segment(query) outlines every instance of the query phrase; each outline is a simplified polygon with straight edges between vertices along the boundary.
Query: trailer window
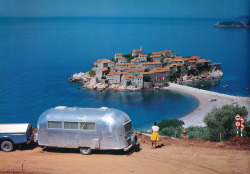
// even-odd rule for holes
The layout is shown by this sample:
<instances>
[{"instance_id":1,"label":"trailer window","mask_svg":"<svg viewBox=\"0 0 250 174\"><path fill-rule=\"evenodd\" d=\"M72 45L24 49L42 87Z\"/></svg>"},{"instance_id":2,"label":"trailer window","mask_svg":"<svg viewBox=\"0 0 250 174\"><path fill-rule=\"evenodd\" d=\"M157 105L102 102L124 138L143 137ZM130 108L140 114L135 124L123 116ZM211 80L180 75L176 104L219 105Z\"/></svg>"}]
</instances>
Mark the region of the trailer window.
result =
<instances>
[{"instance_id":1,"label":"trailer window","mask_svg":"<svg viewBox=\"0 0 250 174\"><path fill-rule=\"evenodd\" d=\"M130 120L129 122L128 122L125 124L124 125L125 133L131 130L132 129L132 125Z\"/></svg>"},{"instance_id":2,"label":"trailer window","mask_svg":"<svg viewBox=\"0 0 250 174\"><path fill-rule=\"evenodd\" d=\"M61 122L52 121L48 121L48 128L61 128Z\"/></svg>"},{"instance_id":3,"label":"trailer window","mask_svg":"<svg viewBox=\"0 0 250 174\"><path fill-rule=\"evenodd\" d=\"M64 129L78 129L78 123L74 122L64 122Z\"/></svg>"},{"instance_id":4,"label":"trailer window","mask_svg":"<svg viewBox=\"0 0 250 174\"><path fill-rule=\"evenodd\" d=\"M95 130L95 123L93 122L81 122L80 127L80 129L87 130Z\"/></svg>"}]
</instances>

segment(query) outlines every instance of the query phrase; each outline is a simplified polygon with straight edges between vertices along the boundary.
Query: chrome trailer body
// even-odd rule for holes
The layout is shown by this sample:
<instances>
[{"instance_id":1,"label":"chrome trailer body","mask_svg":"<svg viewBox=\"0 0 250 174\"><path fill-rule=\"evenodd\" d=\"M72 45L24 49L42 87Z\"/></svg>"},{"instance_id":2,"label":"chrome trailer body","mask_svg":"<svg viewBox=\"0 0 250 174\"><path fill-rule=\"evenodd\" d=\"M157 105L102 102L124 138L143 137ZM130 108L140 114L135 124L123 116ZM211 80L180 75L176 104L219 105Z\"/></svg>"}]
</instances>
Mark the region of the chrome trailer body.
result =
<instances>
[{"instance_id":1,"label":"chrome trailer body","mask_svg":"<svg viewBox=\"0 0 250 174\"><path fill-rule=\"evenodd\" d=\"M35 141L37 141L39 145L44 146L52 147L71 148L78 148L85 147L91 149L109 150L112 149L122 149L127 150L133 146L133 144L138 144L137 136L132 133L132 128L131 121L128 115L120 110L103 107L101 108L75 108L61 107L57 107L48 110L41 114L38 121L37 126L37 132L35 136Z\"/></svg>"}]
</instances>

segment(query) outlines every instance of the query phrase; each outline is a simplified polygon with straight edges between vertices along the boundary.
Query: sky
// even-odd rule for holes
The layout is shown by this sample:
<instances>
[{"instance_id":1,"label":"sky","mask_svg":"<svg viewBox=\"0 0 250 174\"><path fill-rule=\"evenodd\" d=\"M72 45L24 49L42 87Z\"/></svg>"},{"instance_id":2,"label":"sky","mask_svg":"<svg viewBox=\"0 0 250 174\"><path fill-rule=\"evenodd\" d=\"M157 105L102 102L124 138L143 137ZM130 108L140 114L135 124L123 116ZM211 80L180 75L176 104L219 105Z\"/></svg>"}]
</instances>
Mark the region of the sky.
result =
<instances>
[{"instance_id":1,"label":"sky","mask_svg":"<svg viewBox=\"0 0 250 174\"><path fill-rule=\"evenodd\" d=\"M73 16L102 17L100 16L109 17L173 17L214 18L233 18L245 15L250 15L250 0L0 0L0 16L3 17L7 16L16 17L21 17L26 16L30 17L37 16Z\"/></svg>"}]
</instances>

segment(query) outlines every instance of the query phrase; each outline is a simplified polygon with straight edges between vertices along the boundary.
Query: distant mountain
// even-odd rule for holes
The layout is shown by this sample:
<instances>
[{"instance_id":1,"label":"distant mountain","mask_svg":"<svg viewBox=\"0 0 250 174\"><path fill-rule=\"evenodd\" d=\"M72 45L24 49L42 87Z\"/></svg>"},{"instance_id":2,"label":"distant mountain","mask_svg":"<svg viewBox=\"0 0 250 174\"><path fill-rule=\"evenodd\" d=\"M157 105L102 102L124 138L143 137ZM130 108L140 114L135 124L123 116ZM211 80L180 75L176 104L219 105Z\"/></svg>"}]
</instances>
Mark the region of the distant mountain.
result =
<instances>
[{"instance_id":1,"label":"distant mountain","mask_svg":"<svg viewBox=\"0 0 250 174\"><path fill-rule=\"evenodd\" d=\"M241 16L235 18L237 19L246 19L250 20L250 16L246 15L245 16Z\"/></svg>"},{"instance_id":2,"label":"distant mountain","mask_svg":"<svg viewBox=\"0 0 250 174\"><path fill-rule=\"evenodd\" d=\"M215 24L214 23L214 27L229 28L250 28L250 21L246 21L248 22L219 22Z\"/></svg>"}]
</instances>

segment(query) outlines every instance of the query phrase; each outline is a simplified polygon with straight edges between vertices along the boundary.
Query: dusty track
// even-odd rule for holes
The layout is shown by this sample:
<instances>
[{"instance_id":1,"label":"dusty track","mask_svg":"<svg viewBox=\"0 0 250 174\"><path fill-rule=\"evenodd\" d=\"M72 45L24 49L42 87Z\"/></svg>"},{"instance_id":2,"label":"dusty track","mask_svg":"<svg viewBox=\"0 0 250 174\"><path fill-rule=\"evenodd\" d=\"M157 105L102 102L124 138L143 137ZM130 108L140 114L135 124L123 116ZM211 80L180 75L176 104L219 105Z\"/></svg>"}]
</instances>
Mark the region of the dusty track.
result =
<instances>
[{"instance_id":1,"label":"dusty track","mask_svg":"<svg viewBox=\"0 0 250 174\"><path fill-rule=\"evenodd\" d=\"M139 135L140 144L141 150L137 152L131 152L131 154L124 154L123 152L111 151L94 151L92 155L86 156L80 154L78 150L62 149L50 149L38 147L31 149L27 148L23 150L18 150L8 153L0 152L0 173L81 173L89 174L96 173L100 174L121 173L145 174L160 173L164 174L169 173L189 173L193 174L208 173L249 173L250 155L250 139L235 139L229 142L218 143L214 143L196 139L177 139L161 138L159 145L157 149L150 149L150 144L149 137L143 135Z\"/></svg>"}]
</instances>

